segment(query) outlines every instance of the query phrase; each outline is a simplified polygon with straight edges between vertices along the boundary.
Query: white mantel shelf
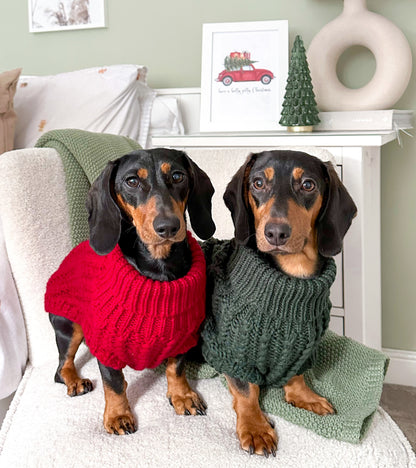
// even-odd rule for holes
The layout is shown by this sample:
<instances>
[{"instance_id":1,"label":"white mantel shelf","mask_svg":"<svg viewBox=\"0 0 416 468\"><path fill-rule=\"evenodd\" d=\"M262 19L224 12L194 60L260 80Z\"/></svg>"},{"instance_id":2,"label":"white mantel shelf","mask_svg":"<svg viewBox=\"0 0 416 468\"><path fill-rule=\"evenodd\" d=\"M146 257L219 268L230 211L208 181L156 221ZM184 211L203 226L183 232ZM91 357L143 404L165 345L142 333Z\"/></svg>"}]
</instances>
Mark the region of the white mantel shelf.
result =
<instances>
[{"instance_id":1,"label":"white mantel shelf","mask_svg":"<svg viewBox=\"0 0 416 468\"><path fill-rule=\"evenodd\" d=\"M196 146L201 147L244 147L285 146L290 144L292 146L359 147L380 147L389 142L394 140L398 137L394 131L382 131L360 132L356 131L336 132L324 132L296 133L283 131L281 132L231 133L200 133L184 135L166 136L154 136L152 139L153 146L182 147Z\"/></svg>"}]
</instances>

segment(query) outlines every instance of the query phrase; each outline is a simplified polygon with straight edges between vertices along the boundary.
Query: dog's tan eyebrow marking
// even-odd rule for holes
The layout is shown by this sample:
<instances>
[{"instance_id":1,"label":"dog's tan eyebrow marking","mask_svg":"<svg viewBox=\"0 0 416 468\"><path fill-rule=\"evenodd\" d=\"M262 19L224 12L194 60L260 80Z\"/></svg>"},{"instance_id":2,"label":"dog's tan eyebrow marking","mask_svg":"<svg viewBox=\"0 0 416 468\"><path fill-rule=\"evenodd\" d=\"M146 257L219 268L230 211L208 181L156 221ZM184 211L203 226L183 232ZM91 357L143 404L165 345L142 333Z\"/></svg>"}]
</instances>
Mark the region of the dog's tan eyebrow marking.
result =
<instances>
[{"instance_id":1,"label":"dog's tan eyebrow marking","mask_svg":"<svg viewBox=\"0 0 416 468\"><path fill-rule=\"evenodd\" d=\"M165 174L167 174L169 173L171 169L171 165L169 163L165 162L163 162L160 167L161 167L161 171Z\"/></svg>"},{"instance_id":2,"label":"dog's tan eyebrow marking","mask_svg":"<svg viewBox=\"0 0 416 468\"><path fill-rule=\"evenodd\" d=\"M148 170L144 168L140 168L137 172L138 176L143 179L146 179L148 176Z\"/></svg>"},{"instance_id":3,"label":"dog's tan eyebrow marking","mask_svg":"<svg viewBox=\"0 0 416 468\"><path fill-rule=\"evenodd\" d=\"M272 181L274 176L274 169L271 167L267 167L264 171L264 173L268 181Z\"/></svg>"},{"instance_id":4,"label":"dog's tan eyebrow marking","mask_svg":"<svg viewBox=\"0 0 416 468\"><path fill-rule=\"evenodd\" d=\"M299 167L295 167L292 173L294 179L297 180L301 179L304 172L305 171L301 168Z\"/></svg>"}]
</instances>

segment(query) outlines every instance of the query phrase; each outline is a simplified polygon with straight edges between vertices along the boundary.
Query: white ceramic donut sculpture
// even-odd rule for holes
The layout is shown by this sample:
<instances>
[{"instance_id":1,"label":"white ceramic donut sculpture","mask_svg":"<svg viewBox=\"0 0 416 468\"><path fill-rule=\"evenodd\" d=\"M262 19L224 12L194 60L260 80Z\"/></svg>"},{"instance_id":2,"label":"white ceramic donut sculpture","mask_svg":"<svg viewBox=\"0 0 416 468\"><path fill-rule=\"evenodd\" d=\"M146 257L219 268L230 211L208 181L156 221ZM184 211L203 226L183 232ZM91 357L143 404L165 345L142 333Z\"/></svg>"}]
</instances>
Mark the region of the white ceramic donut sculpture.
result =
<instances>
[{"instance_id":1,"label":"white ceramic donut sculpture","mask_svg":"<svg viewBox=\"0 0 416 468\"><path fill-rule=\"evenodd\" d=\"M307 53L307 57L317 104L321 111L340 110L371 110L392 108L405 91L411 76L412 66L412 56L409 44L403 33L390 21L378 14L368 11L366 5L366 0L344 0L344 8L342 14L325 26L313 39ZM351 89L344 86L337 77L336 66L339 58L344 51L354 45L360 45L369 49L376 58L376 70L372 79L364 86L358 89Z\"/></svg>"}]
</instances>

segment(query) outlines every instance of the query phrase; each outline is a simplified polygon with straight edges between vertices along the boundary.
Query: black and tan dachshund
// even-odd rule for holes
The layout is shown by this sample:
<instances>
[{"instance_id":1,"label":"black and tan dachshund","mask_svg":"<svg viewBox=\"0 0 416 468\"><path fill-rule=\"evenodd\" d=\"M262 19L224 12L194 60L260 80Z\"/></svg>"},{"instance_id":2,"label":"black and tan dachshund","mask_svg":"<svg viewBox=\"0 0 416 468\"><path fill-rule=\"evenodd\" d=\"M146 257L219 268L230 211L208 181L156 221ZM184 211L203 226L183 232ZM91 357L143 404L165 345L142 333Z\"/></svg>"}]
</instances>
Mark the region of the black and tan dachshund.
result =
<instances>
[{"instance_id":1,"label":"black and tan dachshund","mask_svg":"<svg viewBox=\"0 0 416 468\"><path fill-rule=\"evenodd\" d=\"M169 281L183 277L189 270L192 259L186 233L185 210L189 213L191 224L198 236L204 239L209 238L216 229L211 216L211 200L214 190L208 176L183 152L165 149L135 151L108 164L92 186L88 194L87 207L89 213L90 245L97 254L106 255L118 244L127 260L143 275L154 280ZM55 330L59 356L59 365L54 380L66 384L69 396L81 395L92 390L92 381L78 377L74 362L75 354L83 338L83 331L79 325L63 317L50 314L50 320ZM110 434L129 434L137 429L126 395L126 383L122 371L107 367L99 362L105 393L104 427ZM177 414L205 414L206 405L199 395L192 390L184 374L184 355L169 358L166 373L168 384L168 397Z\"/></svg>"},{"instance_id":2,"label":"black and tan dachshund","mask_svg":"<svg viewBox=\"0 0 416 468\"><path fill-rule=\"evenodd\" d=\"M337 175L333 166L303 152L275 150L250 155L246 162L233 177L224 194L224 201L231 212L235 228L235 242L265 253L275 267L293 277L308 278L319 274L323 257L334 256L341 251L344 237L356 213L356 206ZM227 376L230 391L233 396L233 406L237 414L237 432L241 446L246 451L263 455L276 454L277 437L274 429L259 407L259 389L257 385ZM335 411L328 401L314 392L306 385L303 375L296 375L284 385L285 398L287 402L320 415L330 414Z\"/></svg>"}]
</instances>

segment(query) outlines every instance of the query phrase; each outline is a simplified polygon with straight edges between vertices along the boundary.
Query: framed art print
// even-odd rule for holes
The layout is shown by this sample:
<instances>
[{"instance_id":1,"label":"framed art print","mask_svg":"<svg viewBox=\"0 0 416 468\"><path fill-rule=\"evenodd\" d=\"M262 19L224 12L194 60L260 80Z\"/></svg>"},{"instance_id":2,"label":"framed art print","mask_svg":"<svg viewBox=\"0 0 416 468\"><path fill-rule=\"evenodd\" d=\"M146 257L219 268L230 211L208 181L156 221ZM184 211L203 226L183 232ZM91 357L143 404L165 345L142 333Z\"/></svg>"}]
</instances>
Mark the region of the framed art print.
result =
<instances>
[{"instance_id":1,"label":"framed art print","mask_svg":"<svg viewBox=\"0 0 416 468\"><path fill-rule=\"evenodd\" d=\"M288 22L284 20L271 21L226 23L212 23L203 25L203 40L201 86L201 109L200 132L243 131L268 131L278 129L288 70Z\"/></svg>"},{"instance_id":2,"label":"framed art print","mask_svg":"<svg viewBox=\"0 0 416 468\"><path fill-rule=\"evenodd\" d=\"M36 32L62 31L67 30L105 27L105 0L28 0L29 26L29 32Z\"/></svg>"}]
</instances>

